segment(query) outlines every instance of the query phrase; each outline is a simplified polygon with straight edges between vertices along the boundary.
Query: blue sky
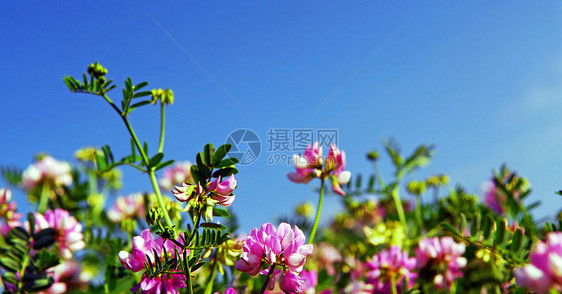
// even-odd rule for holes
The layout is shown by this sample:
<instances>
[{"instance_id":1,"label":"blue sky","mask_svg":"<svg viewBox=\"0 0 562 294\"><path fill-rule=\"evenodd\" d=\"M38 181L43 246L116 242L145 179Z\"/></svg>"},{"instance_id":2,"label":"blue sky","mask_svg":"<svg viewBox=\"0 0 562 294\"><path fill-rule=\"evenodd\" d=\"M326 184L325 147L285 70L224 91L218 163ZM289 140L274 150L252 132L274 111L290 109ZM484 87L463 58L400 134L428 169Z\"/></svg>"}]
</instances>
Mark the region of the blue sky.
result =
<instances>
[{"instance_id":1,"label":"blue sky","mask_svg":"<svg viewBox=\"0 0 562 294\"><path fill-rule=\"evenodd\" d=\"M262 155L254 164L240 167L239 186L233 210L241 215L242 229L247 231L290 211L301 201L317 201L311 185L292 184L285 178L292 166L267 164L267 133L270 128L338 129L339 146L347 153L348 169L354 173L370 174L371 168L364 156L366 151L381 147L380 140L393 137L407 153L421 143L436 145L435 160L417 176L445 173L469 191L481 195L480 185L490 177L490 171L504 163L529 179L534 190L530 200L541 200L544 204L534 212L539 217L556 214L562 206L562 199L552 192L562 189L560 160L562 141L562 121L558 110L562 108L562 3L554 1L535 3L520 1L411 2L401 1L324 1L320 2L286 1L230 1L157 3L145 1L121 1L93 6L87 3L39 2L27 3L3 2L0 13L3 23L0 54L2 97L0 116L3 120L0 165L26 167L37 152L47 152L60 159L71 161L74 150L86 146L111 145L117 157L124 156L129 147L126 130L115 113L98 97L69 93L62 81L65 75L79 76L89 63L97 61L109 69L109 76L119 84L129 75L134 82L149 81L152 88L173 88L176 101L167 111L166 157L194 161L194 156L208 141L220 146L234 129L247 128L257 132L263 143ZM156 142L158 123L157 108L147 108L133 113L133 123L142 140ZM125 186L121 194L150 190L148 180L134 170L125 168ZM337 197L326 202L329 212L337 209ZM381 169L389 178L388 160L383 156ZM120 90L112 92L113 100L119 100Z\"/></svg>"}]
</instances>

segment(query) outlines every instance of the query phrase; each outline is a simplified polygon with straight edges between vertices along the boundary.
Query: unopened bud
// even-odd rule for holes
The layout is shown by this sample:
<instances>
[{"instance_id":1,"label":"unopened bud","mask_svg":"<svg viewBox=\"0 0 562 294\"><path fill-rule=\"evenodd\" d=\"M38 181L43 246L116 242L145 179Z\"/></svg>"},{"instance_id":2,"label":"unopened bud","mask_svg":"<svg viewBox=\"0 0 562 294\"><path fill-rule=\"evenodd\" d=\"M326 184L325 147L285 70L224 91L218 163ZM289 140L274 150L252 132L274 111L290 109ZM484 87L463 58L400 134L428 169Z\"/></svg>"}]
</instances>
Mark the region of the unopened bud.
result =
<instances>
[{"instance_id":1,"label":"unopened bud","mask_svg":"<svg viewBox=\"0 0 562 294\"><path fill-rule=\"evenodd\" d=\"M409 182L407 186L407 190L411 193L418 196L422 195L426 190L426 184L425 182L417 181L411 181L413 182Z\"/></svg>"},{"instance_id":2,"label":"unopened bud","mask_svg":"<svg viewBox=\"0 0 562 294\"><path fill-rule=\"evenodd\" d=\"M147 224L151 226L157 223L162 219L162 215L163 213L160 207L154 207L150 209L146 217Z\"/></svg>"},{"instance_id":3,"label":"unopened bud","mask_svg":"<svg viewBox=\"0 0 562 294\"><path fill-rule=\"evenodd\" d=\"M367 153L367 159L371 161L376 161L378 159L379 155L377 151L374 150Z\"/></svg>"}]
</instances>

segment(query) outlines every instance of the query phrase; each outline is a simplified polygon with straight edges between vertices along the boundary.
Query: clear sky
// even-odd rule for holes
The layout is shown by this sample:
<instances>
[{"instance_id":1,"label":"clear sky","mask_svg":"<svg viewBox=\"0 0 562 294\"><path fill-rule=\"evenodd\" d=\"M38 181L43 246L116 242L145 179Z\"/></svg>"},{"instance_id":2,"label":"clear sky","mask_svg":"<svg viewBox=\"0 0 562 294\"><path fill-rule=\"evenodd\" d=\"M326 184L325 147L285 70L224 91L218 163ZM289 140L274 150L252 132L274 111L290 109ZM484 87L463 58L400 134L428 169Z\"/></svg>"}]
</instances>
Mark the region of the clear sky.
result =
<instances>
[{"instance_id":1,"label":"clear sky","mask_svg":"<svg viewBox=\"0 0 562 294\"><path fill-rule=\"evenodd\" d=\"M242 228L245 232L292 210L298 202L318 200L312 188L318 181L305 186L288 182L286 174L294 169L286 165L268 165L268 129L337 129L339 147L347 152L348 168L353 174L372 172L364 153L374 147L381 151L380 139L393 137L407 153L421 143L436 145L435 160L417 177L444 172L470 192L482 195L480 187L503 162L530 180L534 190L529 201L541 200L544 204L534 212L537 217L556 214L562 206L562 199L553 192L562 189L562 118L562 2L556 1L408 1L213 1L163 2L144 1L92 2L32 1L24 3L11 1L0 4L1 34L0 83L2 87L0 165L26 167L37 152L48 152L57 158L73 162L73 151L85 146L111 145L117 157L125 156L129 147L126 130L117 116L100 97L70 93L61 79L66 75L79 76L90 63L98 61L110 70L108 76L119 84L129 75L136 83L147 80L152 88L171 88L175 93L175 104L167 109L167 135L165 153L168 158L191 161L208 141L220 146L232 131L242 128L252 129L262 140L262 153L255 163L240 167L239 188L233 210L240 215ZM142 140L156 142L158 123L157 108L134 112L133 123ZM147 178L132 169L124 168L125 184L122 194L151 190ZM329 210L337 209L337 195L325 202ZM388 176L390 171L387 158L382 156L382 171ZM120 99L120 89L111 93L114 100Z\"/></svg>"}]
</instances>

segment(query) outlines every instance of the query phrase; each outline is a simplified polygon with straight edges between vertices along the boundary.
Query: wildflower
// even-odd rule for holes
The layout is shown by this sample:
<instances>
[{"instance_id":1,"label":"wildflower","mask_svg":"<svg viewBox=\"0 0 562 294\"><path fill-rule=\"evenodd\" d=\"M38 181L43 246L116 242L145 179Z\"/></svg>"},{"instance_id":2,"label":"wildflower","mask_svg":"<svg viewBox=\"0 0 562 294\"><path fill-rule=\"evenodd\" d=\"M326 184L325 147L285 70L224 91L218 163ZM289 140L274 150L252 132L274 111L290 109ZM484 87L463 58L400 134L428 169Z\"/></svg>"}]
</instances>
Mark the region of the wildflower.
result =
<instances>
[{"instance_id":1,"label":"wildflower","mask_svg":"<svg viewBox=\"0 0 562 294\"><path fill-rule=\"evenodd\" d=\"M416 250L417 262L417 267L421 269L429 269L436 270L437 274L432 278L437 289L443 288L445 285L448 290L457 277L462 277L463 275L461 269L466 266L467 262L466 258L461 256L465 253L465 245L462 243L455 243L452 237L446 236L440 238L436 237L429 239L425 238L420 240ZM431 272L429 271L423 270L420 272Z\"/></svg>"},{"instance_id":2,"label":"wildflower","mask_svg":"<svg viewBox=\"0 0 562 294\"><path fill-rule=\"evenodd\" d=\"M15 213L17 206L16 201L12 202L12 194L10 189L0 188L0 218L4 219L0 225L0 233L5 236L9 230L15 227L18 227L22 225L20 220L22 216L21 213Z\"/></svg>"},{"instance_id":3,"label":"wildflower","mask_svg":"<svg viewBox=\"0 0 562 294\"><path fill-rule=\"evenodd\" d=\"M72 252L84 249L85 246L84 237L82 233L82 225L77 221L75 217L70 215L68 211L60 208L53 210L47 210L43 216L39 213L35 213L36 231L48 228L52 228L55 229L55 240L60 256L64 259L68 259L72 258Z\"/></svg>"},{"instance_id":4,"label":"wildflower","mask_svg":"<svg viewBox=\"0 0 562 294\"><path fill-rule=\"evenodd\" d=\"M303 280L302 288L302 292L306 294L315 294L315 287L317 286L318 282L318 277L317 272L313 270L307 271L308 270L303 270L300 275Z\"/></svg>"},{"instance_id":5,"label":"wildflower","mask_svg":"<svg viewBox=\"0 0 562 294\"><path fill-rule=\"evenodd\" d=\"M207 188L212 194L211 198L221 205L224 206L230 206L233 202L235 198L235 195L232 195L232 193L236 187L237 183L236 179L234 178L234 174L231 174L227 179L221 182L221 178L220 176L212 182L208 184Z\"/></svg>"},{"instance_id":6,"label":"wildflower","mask_svg":"<svg viewBox=\"0 0 562 294\"><path fill-rule=\"evenodd\" d=\"M412 284L417 275L416 273L410 271L416 267L416 259L413 257L409 259L407 251L401 251L398 246L391 246L389 250L383 250L374 256L372 260L366 262L365 264L369 271L367 275L367 283L374 285L374 293L391 293L392 282L394 282L399 293L414 285ZM408 279L408 284L404 285L406 278Z\"/></svg>"},{"instance_id":7,"label":"wildflower","mask_svg":"<svg viewBox=\"0 0 562 294\"><path fill-rule=\"evenodd\" d=\"M546 238L546 243L542 241L538 241L530 255L530 263L523 267L514 269L514 274L516 279L516 283L520 286L525 287L532 291L539 293L546 293L553 288L558 291L562 291L562 232L550 232Z\"/></svg>"},{"instance_id":8,"label":"wildflower","mask_svg":"<svg viewBox=\"0 0 562 294\"><path fill-rule=\"evenodd\" d=\"M141 218L145 217L146 211L145 213L144 197L141 193L136 193L126 196L121 196L117 198L113 206L107 213L108 218L115 223L119 223L126 219Z\"/></svg>"},{"instance_id":9,"label":"wildflower","mask_svg":"<svg viewBox=\"0 0 562 294\"><path fill-rule=\"evenodd\" d=\"M284 274L281 285L287 289L297 289L302 281L297 274L301 272L307 257L312 253L313 248L312 244L304 244L306 238L302 231L296 226L293 231L288 223L281 223L277 230L270 222L262 225L259 229L255 228L251 232L245 239L241 259L236 262L235 267L237 270L245 272L253 276L257 275L264 264L271 266L282 266ZM273 289L275 284L275 279L271 279L268 289ZM260 274L267 274L267 270L263 270ZM277 271L278 275L282 271Z\"/></svg>"},{"instance_id":10,"label":"wildflower","mask_svg":"<svg viewBox=\"0 0 562 294\"><path fill-rule=\"evenodd\" d=\"M22 184L24 188L30 190L42 183L55 187L68 186L72 185L71 167L69 163L57 160L50 156L44 156L24 170L22 177Z\"/></svg>"},{"instance_id":11,"label":"wildflower","mask_svg":"<svg viewBox=\"0 0 562 294\"><path fill-rule=\"evenodd\" d=\"M348 183L351 177L351 173L349 171L345 171L346 161L345 152L338 149L335 144L331 144L329 153L325 160L322 156L322 145L321 147L318 142L308 146L305 151L304 156L294 154L293 159L296 171L287 174L289 180L298 183L307 183L316 178L320 178L324 180L330 178L332 185L332 190L336 193L345 196L345 193L341 187L341 185Z\"/></svg>"},{"instance_id":12,"label":"wildflower","mask_svg":"<svg viewBox=\"0 0 562 294\"><path fill-rule=\"evenodd\" d=\"M134 272L138 272L145 269L145 263L154 263L157 258L164 260L166 254L173 257L175 253L174 247L178 248L172 241L162 239L162 237L154 238L149 229L142 230L141 236L134 236L132 242L132 252L120 251L118 255L120 261L125 268ZM135 292L141 289L141 293L171 293L175 294L179 293L178 289L186 286L183 274L165 274L151 278L143 274L141 282L130 290ZM159 256L155 255L156 252Z\"/></svg>"},{"instance_id":13,"label":"wildflower","mask_svg":"<svg viewBox=\"0 0 562 294\"><path fill-rule=\"evenodd\" d=\"M318 250L316 250L316 257L319 263L320 269L325 268L330 276L336 275L336 270L334 265L342 261L342 256L340 252L336 248L329 244L324 242L318 243Z\"/></svg>"},{"instance_id":14,"label":"wildflower","mask_svg":"<svg viewBox=\"0 0 562 294\"><path fill-rule=\"evenodd\" d=\"M47 289L37 293L54 294L61 294L71 290L78 290L85 291L89 282L92 278L92 274L88 272L82 270L81 266L76 261L72 260L67 260L63 262L52 268L48 271L49 275L53 277L54 283Z\"/></svg>"},{"instance_id":15,"label":"wildflower","mask_svg":"<svg viewBox=\"0 0 562 294\"><path fill-rule=\"evenodd\" d=\"M168 190L172 189L174 185L178 185L182 183L195 183L191 174L191 164L188 160L184 162L177 163L172 167L165 169L163 176L159 179L159 184L162 189Z\"/></svg>"}]
</instances>

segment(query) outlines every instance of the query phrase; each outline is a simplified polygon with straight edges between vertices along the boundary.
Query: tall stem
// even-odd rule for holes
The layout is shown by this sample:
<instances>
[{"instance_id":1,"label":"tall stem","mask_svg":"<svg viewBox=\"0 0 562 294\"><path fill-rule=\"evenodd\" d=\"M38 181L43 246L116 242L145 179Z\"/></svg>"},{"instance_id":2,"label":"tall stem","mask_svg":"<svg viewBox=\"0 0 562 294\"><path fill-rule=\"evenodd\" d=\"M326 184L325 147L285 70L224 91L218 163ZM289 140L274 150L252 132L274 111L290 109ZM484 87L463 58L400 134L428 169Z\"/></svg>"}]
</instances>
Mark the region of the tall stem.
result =
<instances>
[{"instance_id":1,"label":"tall stem","mask_svg":"<svg viewBox=\"0 0 562 294\"><path fill-rule=\"evenodd\" d=\"M397 286L396 279L394 274L392 274L391 277L391 288L392 294L398 294L397 290Z\"/></svg>"},{"instance_id":2,"label":"tall stem","mask_svg":"<svg viewBox=\"0 0 562 294\"><path fill-rule=\"evenodd\" d=\"M312 229L310 234L309 243L313 243L319 222L322 206L324 195L325 185L325 181L322 177L321 181L321 185L319 198L316 216Z\"/></svg>"},{"instance_id":3,"label":"tall stem","mask_svg":"<svg viewBox=\"0 0 562 294\"><path fill-rule=\"evenodd\" d=\"M162 153L163 151L164 142L165 132L165 110L164 103L161 103L161 120L160 137L160 141L158 149L158 153Z\"/></svg>"},{"instance_id":4,"label":"tall stem","mask_svg":"<svg viewBox=\"0 0 562 294\"><path fill-rule=\"evenodd\" d=\"M171 227L173 224L170 218L167 210L164 204L162 196L160 192L160 189L157 182L154 170L150 167L149 174L150 180L152 184L154 192L155 192L157 198L158 204L163 212L165 220L167 225Z\"/></svg>"},{"instance_id":5,"label":"tall stem","mask_svg":"<svg viewBox=\"0 0 562 294\"><path fill-rule=\"evenodd\" d=\"M21 294L25 293L23 285L24 278L26 269L29 261L29 252L27 252L24 257L22 264L21 270L19 274L20 274L18 285L17 285L19 290Z\"/></svg>"},{"instance_id":6,"label":"tall stem","mask_svg":"<svg viewBox=\"0 0 562 294\"><path fill-rule=\"evenodd\" d=\"M186 249L184 247L183 252L184 272L184 274L186 278L187 288L188 294L193 294L193 288L191 278L191 274L190 269L188 263L188 257L186 253Z\"/></svg>"},{"instance_id":7,"label":"tall stem","mask_svg":"<svg viewBox=\"0 0 562 294\"><path fill-rule=\"evenodd\" d=\"M38 210L39 213L44 213L45 209L46 210L49 198L49 196L50 188L45 184L44 183L41 187L41 191L40 196Z\"/></svg>"},{"instance_id":8,"label":"tall stem","mask_svg":"<svg viewBox=\"0 0 562 294\"><path fill-rule=\"evenodd\" d=\"M405 232L407 236L408 230L402 203L400 198L398 194L398 185L396 185L393 189L391 193L392 198L400 221L405 231Z\"/></svg>"},{"instance_id":9,"label":"tall stem","mask_svg":"<svg viewBox=\"0 0 562 294\"><path fill-rule=\"evenodd\" d=\"M423 228L423 223L421 207L421 197L418 195L416 195L416 204L415 213L416 219L418 226L419 232L422 232Z\"/></svg>"},{"instance_id":10,"label":"tall stem","mask_svg":"<svg viewBox=\"0 0 562 294\"><path fill-rule=\"evenodd\" d=\"M259 294L263 294L264 293L266 289L270 279L274 271L275 265L272 265L269 270L268 275L266 277L265 281L260 290Z\"/></svg>"}]
</instances>

